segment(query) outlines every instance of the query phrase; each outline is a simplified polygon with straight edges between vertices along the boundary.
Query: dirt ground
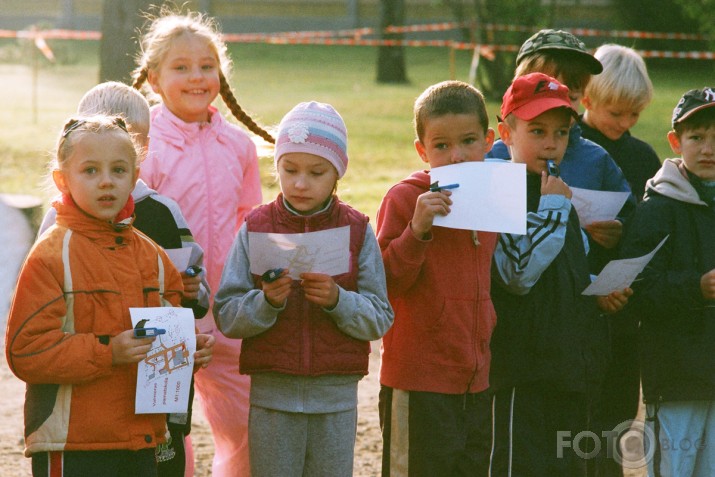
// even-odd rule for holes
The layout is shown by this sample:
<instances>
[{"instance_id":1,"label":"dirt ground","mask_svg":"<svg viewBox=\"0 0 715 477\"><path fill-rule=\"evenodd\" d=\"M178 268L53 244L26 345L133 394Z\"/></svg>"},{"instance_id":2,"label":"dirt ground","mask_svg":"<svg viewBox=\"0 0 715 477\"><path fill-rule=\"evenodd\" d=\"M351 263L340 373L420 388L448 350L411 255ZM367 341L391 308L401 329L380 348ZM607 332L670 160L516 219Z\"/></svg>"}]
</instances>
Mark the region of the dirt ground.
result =
<instances>
[{"instance_id":1,"label":"dirt ground","mask_svg":"<svg viewBox=\"0 0 715 477\"><path fill-rule=\"evenodd\" d=\"M23 457L22 426L22 410L24 395L24 384L12 375L3 356L0 360L0 390L2 397L0 401L0 477L26 477L31 475L30 460ZM374 342L372 348L369 375L361 381L359 388L359 409L354 471L355 477L372 477L380 475L381 443L377 406L379 385L377 379L379 360L379 342ZM201 411L201 406L196 402L194 406L194 417L192 435L195 457L195 477L207 477L211 475L211 463L213 455L213 445L210 429ZM645 477L643 469L626 470L626 477ZM0 342L4 351L3 336L0 336Z\"/></svg>"}]
</instances>

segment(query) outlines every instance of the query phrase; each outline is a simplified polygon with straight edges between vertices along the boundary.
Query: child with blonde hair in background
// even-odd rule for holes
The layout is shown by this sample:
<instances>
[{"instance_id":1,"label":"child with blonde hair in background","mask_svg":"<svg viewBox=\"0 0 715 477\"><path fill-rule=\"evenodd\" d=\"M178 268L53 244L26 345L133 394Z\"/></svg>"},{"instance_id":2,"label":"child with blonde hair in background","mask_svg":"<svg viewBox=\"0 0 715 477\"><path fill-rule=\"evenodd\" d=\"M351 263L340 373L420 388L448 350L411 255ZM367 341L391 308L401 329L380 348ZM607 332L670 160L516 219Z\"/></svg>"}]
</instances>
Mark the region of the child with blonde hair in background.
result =
<instances>
[{"instance_id":1,"label":"child with blonde hair in background","mask_svg":"<svg viewBox=\"0 0 715 477\"><path fill-rule=\"evenodd\" d=\"M274 162L282 192L275 200L252 211L241 228L232 248L215 299L214 314L224 335L234 338L245 338L240 358L240 372L251 375L249 438L252 476L257 477L291 476L352 476L357 419L357 393L359 380L368 373L370 342L383 336L393 322L393 311L388 301L383 265L378 244L367 217L339 200L334 191L348 164L346 127L338 112L327 103L299 103L280 122ZM252 233L297 234L320 231L331 232L349 227L349 271L334 276L315 272L302 272L299 279L289 277L290 270L281 270L275 277L253 274L249 249Z\"/></svg>"},{"instance_id":2,"label":"child with blonde hair in background","mask_svg":"<svg viewBox=\"0 0 715 477\"><path fill-rule=\"evenodd\" d=\"M196 12L181 14L163 8L158 17L153 20L141 41L142 50L134 76L134 88L141 88L146 81L162 100L151 111L151 139L148 156L142 165L141 178L152 188L178 202L198 243L204 248L208 283L212 291L218 289L223 266L232 242L247 213L262 201L256 146L249 135L240 128L228 122L211 103L220 95L233 114L253 132L269 142L274 142L270 134L258 126L239 106L228 83L231 62L227 54L227 49L214 20ZM211 316L198 321L199 330L217 337L212 366L196 376L195 382L203 410L211 426L215 448L212 475L219 477L249 475L247 433L250 378L238 372L239 340L230 340L217 331Z\"/></svg>"},{"instance_id":3,"label":"child with blonde hair in background","mask_svg":"<svg viewBox=\"0 0 715 477\"><path fill-rule=\"evenodd\" d=\"M579 123L584 137L604 147L624 173L638 202L643 198L647 181L657 173L661 165L658 156L651 146L630 134L630 130L638 121L641 113L652 99L653 87L644 61L633 49L615 44L607 44L599 47L593 55L604 65L602 73L595 75L587 85L581 101L585 109ZM622 423L635 418L638 410L640 391L640 378L636 343L639 319L632 308L626 307L623 311L608 318L611 344L611 357L599 396L593 405L592 428L598 436L608 436L608 432L621 429L621 435L629 429ZM620 436L603 438L602 449L614 446L607 452L602 452L592 461L594 466L593 474L601 477L624 476L619 453Z\"/></svg>"},{"instance_id":4,"label":"child with blonde hair in background","mask_svg":"<svg viewBox=\"0 0 715 477\"><path fill-rule=\"evenodd\" d=\"M581 102L586 110L580 119L583 137L600 145L610 154L625 176L637 201L642 199L646 182L660 169L660 161L656 153L650 145L631 135L630 130L638 122L641 113L651 101L653 94L653 87L644 61L637 52L630 48L614 44L601 45L593 54L603 65L602 73L595 75L587 85Z\"/></svg>"},{"instance_id":5,"label":"child with blonde hair in background","mask_svg":"<svg viewBox=\"0 0 715 477\"><path fill-rule=\"evenodd\" d=\"M91 475L114 477L153 477L157 475L155 447L165 441L166 418L165 414L136 414L134 408L138 362L145 359L154 338L134 338L129 307L179 306L182 296L182 281L165 252L150 239L133 227L134 203L130 195L136 183L139 152L122 118L109 116L78 116L66 122L58 140L56 160L52 166L52 178L62 195L51 204L57 210L56 223L35 244L22 268L7 325L6 340L6 358L13 373L27 383L25 410L25 454L32 457L32 475L77 477ZM196 366L205 366L210 360L210 337L197 335Z\"/></svg>"}]
</instances>

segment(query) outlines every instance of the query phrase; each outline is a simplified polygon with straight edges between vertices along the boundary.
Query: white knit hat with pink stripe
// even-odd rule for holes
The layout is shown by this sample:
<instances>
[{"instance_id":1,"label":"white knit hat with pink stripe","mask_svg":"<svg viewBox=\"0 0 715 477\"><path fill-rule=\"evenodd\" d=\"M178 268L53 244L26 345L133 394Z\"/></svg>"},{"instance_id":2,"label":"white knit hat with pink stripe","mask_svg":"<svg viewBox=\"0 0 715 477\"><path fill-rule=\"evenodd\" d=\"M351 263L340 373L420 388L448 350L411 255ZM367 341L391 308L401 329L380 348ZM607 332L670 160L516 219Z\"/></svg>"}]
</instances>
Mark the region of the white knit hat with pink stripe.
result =
<instances>
[{"instance_id":1,"label":"white knit hat with pink stripe","mask_svg":"<svg viewBox=\"0 0 715 477\"><path fill-rule=\"evenodd\" d=\"M314 154L327 160L336 168L339 179L345 174L348 162L347 149L347 131L344 121L337 111L329 104L312 101L300 103L284 116L279 126L278 136L276 141L274 161L276 165L281 156L287 153L300 152Z\"/></svg>"}]
</instances>

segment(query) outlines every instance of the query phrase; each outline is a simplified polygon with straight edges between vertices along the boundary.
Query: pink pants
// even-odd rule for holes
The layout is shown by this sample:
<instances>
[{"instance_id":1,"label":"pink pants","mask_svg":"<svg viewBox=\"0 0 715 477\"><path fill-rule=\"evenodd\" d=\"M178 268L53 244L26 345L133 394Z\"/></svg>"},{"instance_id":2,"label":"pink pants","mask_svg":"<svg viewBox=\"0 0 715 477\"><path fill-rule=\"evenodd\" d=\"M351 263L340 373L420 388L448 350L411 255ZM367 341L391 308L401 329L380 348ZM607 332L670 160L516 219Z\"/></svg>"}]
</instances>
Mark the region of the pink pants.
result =
<instances>
[{"instance_id":1,"label":"pink pants","mask_svg":"<svg viewBox=\"0 0 715 477\"><path fill-rule=\"evenodd\" d=\"M212 469L212 477L250 477L248 445L248 422L250 377L239 374L238 367L241 340L225 338L216 328L209 332L216 337L212 361L208 367L197 372L195 376L195 388L200 397L200 404L212 430L215 451Z\"/></svg>"}]
</instances>

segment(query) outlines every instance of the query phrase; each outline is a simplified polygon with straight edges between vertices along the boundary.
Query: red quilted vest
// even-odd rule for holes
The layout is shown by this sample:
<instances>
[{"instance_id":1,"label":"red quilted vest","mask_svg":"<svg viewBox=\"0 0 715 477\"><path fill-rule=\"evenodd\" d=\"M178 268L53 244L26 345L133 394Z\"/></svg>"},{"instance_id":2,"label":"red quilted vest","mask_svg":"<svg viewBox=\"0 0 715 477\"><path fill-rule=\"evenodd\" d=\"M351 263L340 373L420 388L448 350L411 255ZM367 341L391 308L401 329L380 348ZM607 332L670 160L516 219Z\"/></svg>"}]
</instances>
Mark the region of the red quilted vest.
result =
<instances>
[{"instance_id":1,"label":"red quilted vest","mask_svg":"<svg viewBox=\"0 0 715 477\"><path fill-rule=\"evenodd\" d=\"M286 308L279 314L275 325L263 333L243 340L240 358L240 373L245 374L264 372L277 372L294 375L368 374L369 342L352 338L338 329L331 317L318 306L306 301L299 281L293 281ZM350 225L350 269L348 273L333 277L338 285L348 291L357 291L358 260L366 232L368 217L334 198L329 208L323 212L310 216L295 215L285 208L282 194L276 200L253 210L246 219L248 232L279 233L301 233L325 230ZM261 276L253 275L256 288L261 288Z\"/></svg>"}]
</instances>

